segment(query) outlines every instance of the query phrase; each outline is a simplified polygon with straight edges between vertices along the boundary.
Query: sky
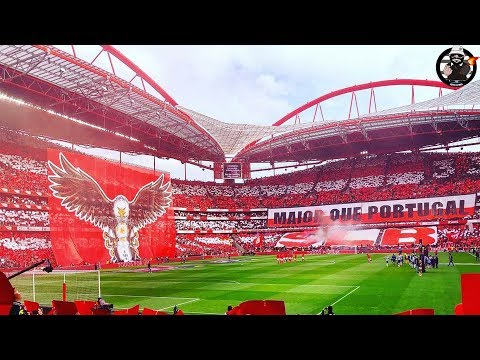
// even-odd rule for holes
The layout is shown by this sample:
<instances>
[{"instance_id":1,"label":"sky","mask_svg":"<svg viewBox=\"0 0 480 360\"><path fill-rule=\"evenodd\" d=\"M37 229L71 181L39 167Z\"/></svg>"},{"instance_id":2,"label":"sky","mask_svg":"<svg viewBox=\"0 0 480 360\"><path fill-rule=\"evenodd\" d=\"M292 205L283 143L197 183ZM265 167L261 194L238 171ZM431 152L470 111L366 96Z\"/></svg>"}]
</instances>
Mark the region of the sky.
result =
<instances>
[{"instance_id":1,"label":"sky","mask_svg":"<svg viewBox=\"0 0 480 360\"><path fill-rule=\"evenodd\" d=\"M436 60L442 52L456 44L440 45L374 45L370 46L322 45L244 45L113 45L153 79L182 106L225 122L270 125L288 113L309 101L327 93L346 87L376 81L400 78L439 80L436 71ZM408 104L411 100L411 86L396 86L375 89L377 111ZM323 117L328 120L343 120L348 118L351 98L349 94L327 100L322 105ZM169 172L173 178L184 179L185 168L179 161L158 159L155 166ZM187 179L213 181L213 172L187 164ZM101 49L98 45L90 46L75 46L76 56L91 62ZM438 96L438 88L415 87L415 102L424 101ZM368 113L370 89L356 93L360 115ZM147 166L153 166L152 157L122 155L122 160ZM113 58L116 75L129 81L134 73ZM94 64L110 71L108 56L104 53L95 60ZM118 153L96 150L90 153L118 160ZM480 56L480 45L461 45L475 56ZM313 109L300 114L300 121L307 122L313 120ZM272 175L272 171L252 173L254 177ZM70 46L55 46L71 53ZM355 104L350 117L357 117ZM147 86L147 91L159 97L154 90ZM265 163L251 168L266 168ZM141 88L138 78L132 82ZM320 120L318 113L315 121Z\"/></svg>"}]
</instances>

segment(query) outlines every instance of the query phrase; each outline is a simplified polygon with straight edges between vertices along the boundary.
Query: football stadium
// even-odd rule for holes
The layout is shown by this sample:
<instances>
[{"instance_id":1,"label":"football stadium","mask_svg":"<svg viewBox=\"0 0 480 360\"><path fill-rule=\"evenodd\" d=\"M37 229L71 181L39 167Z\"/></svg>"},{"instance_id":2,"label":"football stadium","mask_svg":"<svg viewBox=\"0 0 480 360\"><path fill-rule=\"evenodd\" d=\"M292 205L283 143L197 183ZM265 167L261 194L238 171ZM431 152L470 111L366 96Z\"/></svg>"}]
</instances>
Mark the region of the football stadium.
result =
<instances>
[{"instance_id":1,"label":"football stadium","mask_svg":"<svg viewBox=\"0 0 480 360\"><path fill-rule=\"evenodd\" d=\"M214 118L178 101L132 58L111 45L96 46L94 57L82 57L77 46L25 45L0 45L0 314L51 315L407 315L480 315L480 150L480 83L472 70L470 83L460 86L435 79L391 78L351 85L314 96L269 125L240 124ZM382 91L406 92L401 105L387 108L381 106ZM175 160L184 167L183 178L176 178L163 166L165 160ZM209 181L189 178L187 164L210 175ZM326 114L331 104L345 114L334 119ZM268 170L267 177L255 173ZM460 52L453 46L450 55ZM140 156L143 162L129 161Z\"/></svg>"}]
</instances>

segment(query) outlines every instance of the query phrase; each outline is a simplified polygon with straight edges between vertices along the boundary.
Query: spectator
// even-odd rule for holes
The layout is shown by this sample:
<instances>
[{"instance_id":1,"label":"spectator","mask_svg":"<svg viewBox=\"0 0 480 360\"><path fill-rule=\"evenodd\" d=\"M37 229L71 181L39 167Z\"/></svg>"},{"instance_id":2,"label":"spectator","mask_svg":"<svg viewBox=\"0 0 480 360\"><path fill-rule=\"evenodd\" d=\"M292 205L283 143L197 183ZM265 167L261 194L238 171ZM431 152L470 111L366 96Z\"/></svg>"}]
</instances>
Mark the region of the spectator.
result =
<instances>
[{"instance_id":1,"label":"spectator","mask_svg":"<svg viewBox=\"0 0 480 360\"><path fill-rule=\"evenodd\" d=\"M173 315L184 315L183 311L181 309L180 310L176 304L173 309Z\"/></svg>"},{"instance_id":2,"label":"spectator","mask_svg":"<svg viewBox=\"0 0 480 360\"><path fill-rule=\"evenodd\" d=\"M335 315L334 311L333 313L333 309L332 305L330 305L328 306L323 308L321 314L322 315Z\"/></svg>"},{"instance_id":3,"label":"spectator","mask_svg":"<svg viewBox=\"0 0 480 360\"><path fill-rule=\"evenodd\" d=\"M101 309L107 309L111 311L113 311L113 304L107 303L102 297L98 297L96 304L96 308Z\"/></svg>"},{"instance_id":4,"label":"spectator","mask_svg":"<svg viewBox=\"0 0 480 360\"><path fill-rule=\"evenodd\" d=\"M10 314L8 315L23 315L28 314L22 303L22 296L19 291L15 288L14 289L14 301L10 310Z\"/></svg>"}]
</instances>

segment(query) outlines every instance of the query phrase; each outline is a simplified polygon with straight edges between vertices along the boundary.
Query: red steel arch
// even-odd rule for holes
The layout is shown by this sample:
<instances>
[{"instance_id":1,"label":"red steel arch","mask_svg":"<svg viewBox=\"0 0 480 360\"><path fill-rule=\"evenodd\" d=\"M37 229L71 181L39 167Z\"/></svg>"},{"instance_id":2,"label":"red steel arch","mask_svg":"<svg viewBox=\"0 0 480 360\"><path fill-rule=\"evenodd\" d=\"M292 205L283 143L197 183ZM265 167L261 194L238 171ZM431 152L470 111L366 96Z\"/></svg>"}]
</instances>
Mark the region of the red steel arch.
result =
<instances>
[{"instance_id":1,"label":"red steel arch","mask_svg":"<svg viewBox=\"0 0 480 360\"><path fill-rule=\"evenodd\" d=\"M412 79L393 79L391 80L385 80L356 85L337 90L321 96L315 99L310 101L289 113L273 124L273 126L279 126L285 123L285 122L299 114L305 110L326 100L345 94L367 89L371 89L379 87L403 85L434 87L455 90L459 87L452 87L447 85L440 81Z\"/></svg>"},{"instance_id":2,"label":"red steel arch","mask_svg":"<svg viewBox=\"0 0 480 360\"><path fill-rule=\"evenodd\" d=\"M108 52L114 56L133 71L139 76L143 79L158 92L162 95L167 102L176 107L178 104L170 95L149 76L129 59L118 50L111 45L101 45L104 51Z\"/></svg>"},{"instance_id":3,"label":"red steel arch","mask_svg":"<svg viewBox=\"0 0 480 360\"><path fill-rule=\"evenodd\" d=\"M97 58L101 52L89 63L76 56L75 47L72 45L73 58L69 53L68 56L59 51L54 46L40 45L32 45L32 46L89 71L104 78L108 78L123 88L128 89L162 107L166 110L183 120L188 125L194 128L217 147L221 148L215 138L187 114L183 111L177 108L178 103L159 85L149 76L129 59L118 50L110 45L100 45L102 50L113 56L120 61L126 66L130 68L141 80L146 82L161 95L165 98L166 103L148 93L144 87L143 91L135 86L131 86L129 82L116 76L111 59L110 64L112 68L113 78L105 69L98 69L91 65Z\"/></svg>"}]
</instances>

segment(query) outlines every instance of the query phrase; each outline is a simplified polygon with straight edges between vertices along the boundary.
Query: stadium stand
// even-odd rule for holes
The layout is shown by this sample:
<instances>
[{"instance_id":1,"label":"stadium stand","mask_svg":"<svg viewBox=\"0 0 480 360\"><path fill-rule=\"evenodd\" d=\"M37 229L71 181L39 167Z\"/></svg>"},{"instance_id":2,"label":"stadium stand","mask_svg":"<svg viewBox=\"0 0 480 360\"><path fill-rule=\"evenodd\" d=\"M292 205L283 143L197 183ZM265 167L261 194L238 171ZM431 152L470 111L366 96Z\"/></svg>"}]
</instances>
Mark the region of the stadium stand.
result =
<instances>
[{"instance_id":1,"label":"stadium stand","mask_svg":"<svg viewBox=\"0 0 480 360\"><path fill-rule=\"evenodd\" d=\"M232 240L230 233L238 234L237 243L244 251L253 252L261 248L253 243L261 232L264 236L261 250L274 250L275 243L282 235L281 231L268 229L266 222L267 208L279 207L302 206L463 194L475 192L480 188L480 155L476 153L425 153L401 153L373 155L327 162L309 169L286 174L249 180L245 183L232 185L209 182L172 180L172 185L177 233L176 256L189 255L224 255L238 250ZM46 148L63 148L50 142L10 131L2 130L0 136L4 144L0 156L0 176L2 183L0 190L0 225L13 228L0 232L0 267L4 268L25 266L46 257L54 260L48 229L50 222L48 202L48 190L46 155ZM479 240L478 223L469 228L463 224L456 226L438 226L439 246L463 248L478 246ZM68 224L73 221L69 218L59 218L66 215L56 213L58 221ZM43 230L31 231L14 230L17 226ZM478 209L475 214L468 218L479 219L480 213Z\"/></svg>"}]
</instances>

